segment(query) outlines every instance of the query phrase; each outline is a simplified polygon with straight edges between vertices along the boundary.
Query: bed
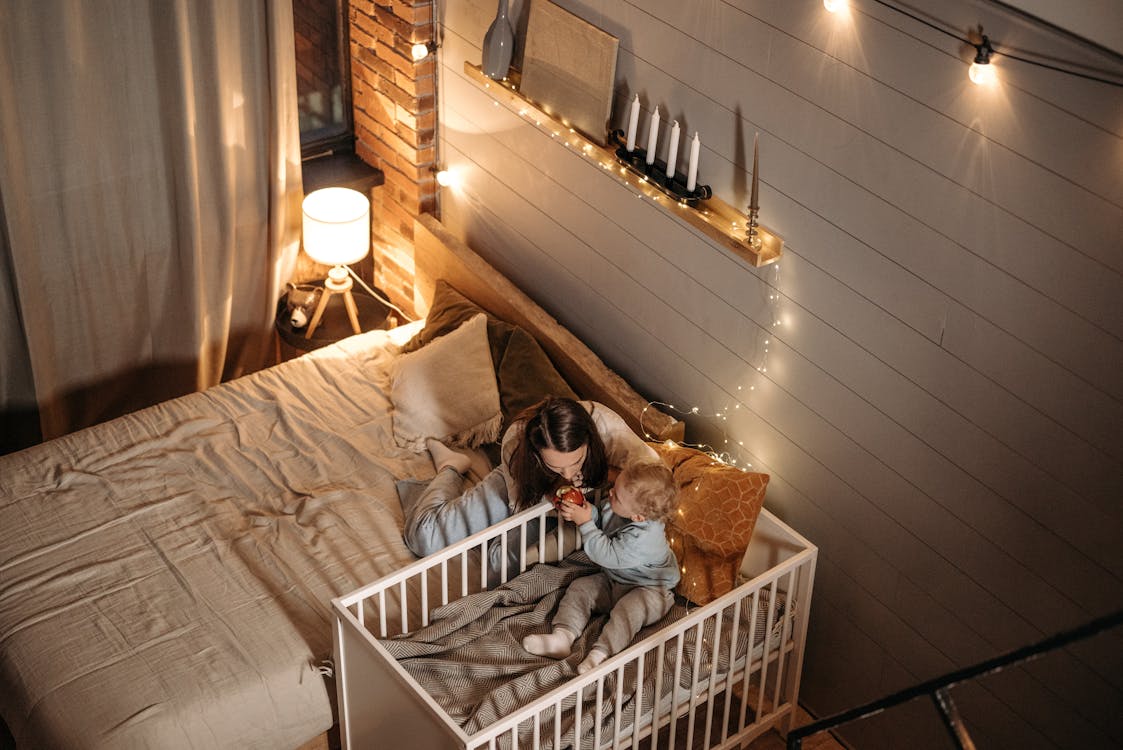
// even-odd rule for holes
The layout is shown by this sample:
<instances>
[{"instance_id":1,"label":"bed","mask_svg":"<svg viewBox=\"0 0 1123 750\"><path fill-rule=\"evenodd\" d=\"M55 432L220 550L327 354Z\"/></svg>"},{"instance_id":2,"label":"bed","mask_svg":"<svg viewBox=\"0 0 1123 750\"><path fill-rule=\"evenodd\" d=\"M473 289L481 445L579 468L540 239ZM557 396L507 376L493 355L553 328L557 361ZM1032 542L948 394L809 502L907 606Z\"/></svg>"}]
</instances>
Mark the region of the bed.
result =
<instances>
[{"instance_id":1,"label":"bed","mask_svg":"<svg viewBox=\"0 0 1123 750\"><path fill-rule=\"evenodd\" d=\"M196 393L0 458L0 713L20 748L151 747L262 748L326 747L336 716L331 599L417 563L401 540L402 516L395 481L434 473L428 455L404 446L395 431L392 371L403 358L402 347L423 328L417 321L399 329L364 333L255 374ZM559 324L428 216L416 224L417 285L424 310L443 282L530 336L577 394L605 403L655 440L681 437L682 424L656 411Z\"/></svg>"}]
</instances>

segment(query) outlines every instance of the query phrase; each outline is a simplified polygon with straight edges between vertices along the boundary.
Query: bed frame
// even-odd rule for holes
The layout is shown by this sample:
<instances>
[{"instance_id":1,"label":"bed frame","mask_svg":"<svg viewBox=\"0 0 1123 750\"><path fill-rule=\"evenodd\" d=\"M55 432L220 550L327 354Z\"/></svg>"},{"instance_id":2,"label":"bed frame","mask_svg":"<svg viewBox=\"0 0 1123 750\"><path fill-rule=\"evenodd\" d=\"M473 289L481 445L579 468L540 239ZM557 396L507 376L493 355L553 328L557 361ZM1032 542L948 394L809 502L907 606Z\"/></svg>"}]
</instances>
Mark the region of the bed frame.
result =
<instances>
[{"instance_id":1,"label":"bed frame","mask_svg":"<svg viewBox=\"0 0 1123 750\"><path fill-rule=\"evenodd\" d=\"M488 588L487 547L494 539L507 550L507 531L519 528L521 571L535 554L527 545L567 544L563 537L527 540L527 523L537 518L539 530L554 509L545 502L351 594L333 600L336 678L342 747L350 750L378 746L493 750L508 741L510 747L526 747L525 736L533 736L533 750L552 737L555 750L562 743L559 725L547 717L564 713L561 706L590 690L607 699L605 679L616 675L615 710L608 734L600 733L602 715L597 711L593 747L649 747L677 747L684 735L687 748L722 748L743 745L773 727L785 735L795 718L817 549L767 510L761 512L742 567L745 580L731 592L660 629L656 633L472 736L468 736L377 641L427 625L432 608ZM620 708L629 696L642 695L645 665L664 664L666 656L674 656L674 668L655 675L654 695L661 696L664 679L681 688L640 716ZM719 670L716 658L684 664L683 639L690 635L695 643L703 642L703 634L713 634L712 654L728 653L728 668ZM756 621L766 616L765 636L736 651L739 623ZM783 615L777 617L777 601L787 602ZM682 691L682 675L688 675L689 689Z\"/></svg>"}]
</instances>

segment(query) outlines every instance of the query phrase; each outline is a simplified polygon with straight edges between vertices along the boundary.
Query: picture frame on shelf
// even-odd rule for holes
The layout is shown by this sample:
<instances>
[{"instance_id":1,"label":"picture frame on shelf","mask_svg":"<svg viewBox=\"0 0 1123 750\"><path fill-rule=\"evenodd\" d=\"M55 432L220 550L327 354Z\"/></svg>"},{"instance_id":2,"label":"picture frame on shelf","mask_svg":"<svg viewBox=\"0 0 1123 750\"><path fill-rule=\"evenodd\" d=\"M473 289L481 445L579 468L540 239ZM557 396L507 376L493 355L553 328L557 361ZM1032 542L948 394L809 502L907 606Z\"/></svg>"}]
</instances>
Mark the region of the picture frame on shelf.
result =
<instances>
[{"instance_id":1,"label":"picture frame on shelf","mask_svg":"<svg viewBox=\"0 0 1123 750\"><path fill-rule=\"evenodd\" d=\"M619 39L547 0L532 0L528 20L519 93L534 101L547 113L601 146L606 145L612 106Z\"/></svg>"}]
</instances>

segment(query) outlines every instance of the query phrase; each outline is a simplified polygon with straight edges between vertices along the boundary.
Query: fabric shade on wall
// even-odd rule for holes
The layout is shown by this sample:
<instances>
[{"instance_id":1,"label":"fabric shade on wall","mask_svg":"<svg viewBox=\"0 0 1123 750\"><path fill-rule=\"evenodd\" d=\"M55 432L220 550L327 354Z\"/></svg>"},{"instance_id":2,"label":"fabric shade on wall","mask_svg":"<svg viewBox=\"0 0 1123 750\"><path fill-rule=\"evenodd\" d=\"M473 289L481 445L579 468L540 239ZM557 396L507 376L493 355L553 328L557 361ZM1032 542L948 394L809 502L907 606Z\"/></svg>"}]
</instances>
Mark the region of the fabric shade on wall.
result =
<instances>
[{"instance_id":1,"label":"fabric shade on wall","mask_svg":"<svg viewBox=\"0 0 1123 750\"><path fill-rule=\"evenodd\" d=\"M300 171L291 4L282 0L233 4L216 0L164 2L121 1L91 4L48 0L0 5L0 148L0 193L3 197L4 309L0 326L5 364L0 406L6 414L38 404L44 439L245 373L266 364L274 304L295 263L300 231Z\"/></svg>"}]
</instances>

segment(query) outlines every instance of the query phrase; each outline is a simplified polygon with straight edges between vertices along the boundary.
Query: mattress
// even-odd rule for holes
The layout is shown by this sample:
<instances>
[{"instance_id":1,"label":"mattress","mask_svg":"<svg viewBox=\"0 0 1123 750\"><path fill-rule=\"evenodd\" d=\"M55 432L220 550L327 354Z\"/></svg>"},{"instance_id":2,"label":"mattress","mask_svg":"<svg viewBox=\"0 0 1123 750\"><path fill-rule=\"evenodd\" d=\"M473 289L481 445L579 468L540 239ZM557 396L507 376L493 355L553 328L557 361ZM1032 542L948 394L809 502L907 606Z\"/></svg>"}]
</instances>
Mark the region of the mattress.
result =
<instances>
[{"instance_id":1,"label":"mattress","mask_svg":"<svg viewBox=\"0 0 1123 750\"><path fill-rule=\"evenodd\" d=\"M324 667L332 652L330 599L415 560L401 540L402 518L394 483L396 478L432 476L428 454L413 454L395 445L391 428L388 367L397 349L387 332L375 330L261 372L108 422L0 459L0 712L21 747L198 747L279 748L296 746L331 727L333 715Z\"/></svg>"}]
</instances>

